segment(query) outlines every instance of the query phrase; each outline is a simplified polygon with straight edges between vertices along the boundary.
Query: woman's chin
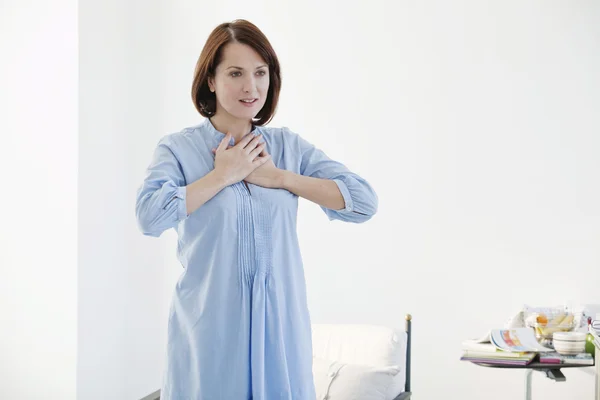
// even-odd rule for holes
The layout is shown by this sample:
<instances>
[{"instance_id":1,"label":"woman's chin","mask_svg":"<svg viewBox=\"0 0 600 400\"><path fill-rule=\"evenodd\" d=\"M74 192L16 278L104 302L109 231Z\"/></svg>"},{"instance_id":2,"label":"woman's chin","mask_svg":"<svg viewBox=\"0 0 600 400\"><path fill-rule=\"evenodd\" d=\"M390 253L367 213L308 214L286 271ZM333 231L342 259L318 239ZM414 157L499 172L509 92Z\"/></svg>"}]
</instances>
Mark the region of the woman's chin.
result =
<instances>
[{"instance_id":1,"label":"woman's chin","mask_svg":"<svg viewBox=\"0 0 600 400\"><path fill-rule=\"evenodd\" d=\"M255 118L258 113L258 111L250 110L242 110L232 114L238 119L251 119Z\"/></svg>"},{"instance_id":2,"label":"woman's chin","mask_svg":"<svg viewBox=\"0 0 600 400\"><path fill-rule=\"evenodd\" d=\"M224 110L231 116L237 119L248 120L254 119L261 109L257 107L250 107L243 106L239 107L229 107Z\"/></svg>"}]
</instances>

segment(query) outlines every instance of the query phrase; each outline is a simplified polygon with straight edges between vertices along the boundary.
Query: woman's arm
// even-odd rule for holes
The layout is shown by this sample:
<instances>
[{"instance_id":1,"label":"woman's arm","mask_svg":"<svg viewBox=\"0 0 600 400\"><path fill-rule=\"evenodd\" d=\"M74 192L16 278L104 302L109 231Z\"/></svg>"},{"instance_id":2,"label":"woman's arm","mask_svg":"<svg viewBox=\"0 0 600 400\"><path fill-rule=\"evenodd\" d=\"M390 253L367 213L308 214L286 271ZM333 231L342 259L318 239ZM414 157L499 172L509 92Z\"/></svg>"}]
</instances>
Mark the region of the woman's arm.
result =
<instances>
[{"instance_id":1,"label":"woman's arm","mask_svg":"<svg viewBox=\"0 0 600 400\"><path fill-rule=\"evenodd\" d=\"M223 175L218 173L216 170L212 170L203 177L186 186L186 211L188 216L199 208L211 199L229 184Z\"/></svg>"},{"instance_id":2,"label":"woman's arm","mask_svg":"<svg viewBox=\"0 0 600 400\"><path fill-rule=\"evenodd\" d=\"M300 175L291 171L281 170L280 184L278 186L328 209L335 210L340 210L344 209L345 205L344 199L338 185L332 180Z\"/></svg>"},{"instance_id":3,"label":"woman's arm","mask_svg":"<svg viewBox=\"0 0 600 400\"><path fill-rule=\"evenodd\" d=\"M166 230L176 226L228 185L224 176L214 170L192 183L187 184L179 161L171 149L172 142L166 137L161 139L155 150L143 182L137 192L135 209L138 226L142 233L149 236L158 237Z\"/></svg>"},{"instance_id":4,"label":"woman's arm","mask_svg":"<svg viewBox=\"0 0 600 400\"><path fill-rule=\"evenodd\" d=\"M319 204L330 220L336 219L347 222L358 223L366 222L376 214L378 207L378 196L369 182L361 176L350 170L342 163L327 156L325 152L313 145L298 134L291 131L287 128L283 128L284 134L289 141L291 148L287 150L298 155L298 174L287 172L282 173L285 178L283 186L288 186L288 190Z\"/></svg>"}]
</instances>

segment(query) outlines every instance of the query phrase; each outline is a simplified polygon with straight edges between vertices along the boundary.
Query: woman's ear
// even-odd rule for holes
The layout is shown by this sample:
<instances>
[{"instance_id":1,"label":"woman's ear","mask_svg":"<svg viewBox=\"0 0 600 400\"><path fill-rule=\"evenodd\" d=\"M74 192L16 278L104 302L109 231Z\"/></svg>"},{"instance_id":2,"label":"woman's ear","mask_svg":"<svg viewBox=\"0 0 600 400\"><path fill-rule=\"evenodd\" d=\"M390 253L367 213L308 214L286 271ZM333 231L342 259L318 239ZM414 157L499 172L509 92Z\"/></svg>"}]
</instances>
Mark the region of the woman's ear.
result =
<instances>
[{"instance_id":1,"label":"woman's ear","mask_svg":"<svg viewBox=\"0 0 600 400\"><path fill-rule=\"evenodd\" d=\"M208 86L210 91L214 93L215 91L214 83L214 79L211 77L209 77L208 80Z\"/></svg>"}]
</instances>

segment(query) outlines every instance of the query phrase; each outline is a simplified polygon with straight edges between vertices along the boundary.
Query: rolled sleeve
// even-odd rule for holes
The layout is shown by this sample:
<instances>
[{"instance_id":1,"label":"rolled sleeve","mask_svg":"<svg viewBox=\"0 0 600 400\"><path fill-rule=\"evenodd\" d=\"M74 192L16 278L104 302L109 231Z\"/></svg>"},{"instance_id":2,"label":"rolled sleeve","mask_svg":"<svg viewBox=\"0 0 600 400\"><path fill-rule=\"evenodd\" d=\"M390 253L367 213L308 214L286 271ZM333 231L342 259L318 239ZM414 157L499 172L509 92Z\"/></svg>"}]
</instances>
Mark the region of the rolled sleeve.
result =
<instances>
[{"instance_id":1,"label":"rolled sleeve","mask_svg":"<svg viewBox=\"0 0 600 400\"><path fill-rule=\"evenodd\" d=\"M181 221L185 220L189 215L187 213L186 197L187 193L187 187L185 186L181 186L177 188L177 192L178 204L177 203L178 211L178 220Z\"/></svg>"},{"instance_id":2,"label":"rolled sleeve","mask_svg":"<svg viewBox=\"0 0 600 400\"><path fill-rule=\"evenodd\" d=\"M343 221L359 223L367 221L376 214L378 206L378 197L370 183L362 177L349 169L342 163L328 157L326 153L304 139L299 135L284 128L288 133L294 137L297 143L297 150L300 155L299 166L299 174L324 179L332 179L336 184L344 200L344 208L339 211L321 207L330 220L338 219Z\"/></svg>"},{"instance_id":3,"label":"rolled sleeve","mask_svg":"<svg viewBox=\"0 0 600 400\"><path fill-rule=\"evenodd\" d=\"M345 203L345 209L337 210L324 209L330 220L338 219L348 222L360 223L369 220L376 214L378 207L378 199L377 195L369 183L358 175L352 173L348 173L333 179L339 188Z\"/></svg>"},{"instance_id":4,"label":"rolled sleeve","mask_svg":"<svg viewBox=\"0 0 600 400\"><path fill-rule=\"evenodd\" d=\"M342 179L337 178L339 179L333 179L333 180L337 185L340 191L344 201L345 206L346 207L341 210L335 210L339 212L341 211L348 212L354 211L353 210L353 202L352 197L347 186L342 180Z\"/></svg>"},{"instance_id":5,"label":"rolled sleeve","mask_svg":"<svg viewBox=\"0 0 600 400\"><path fill-rule=\"evenodd\" d=\"M166 230L175 226L188 217L186 203L186 185L180 163L165 139L161 139L155 151L151 162L146 171L146 176L137 193L136 202L136 216L139 228L144 235L158 237Z\"/></svg>"}]
</instances>

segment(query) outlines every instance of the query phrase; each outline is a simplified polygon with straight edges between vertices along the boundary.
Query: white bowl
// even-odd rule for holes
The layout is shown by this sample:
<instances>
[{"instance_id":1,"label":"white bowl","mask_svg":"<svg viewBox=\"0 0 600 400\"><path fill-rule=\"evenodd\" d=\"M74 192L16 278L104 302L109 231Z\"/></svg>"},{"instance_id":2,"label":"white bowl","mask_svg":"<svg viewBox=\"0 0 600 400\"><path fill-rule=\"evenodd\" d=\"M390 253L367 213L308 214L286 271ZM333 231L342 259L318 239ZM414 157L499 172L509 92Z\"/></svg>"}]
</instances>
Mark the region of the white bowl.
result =
<instances>
[{"instance_id":1,"label":"white bowl","mask_svg":"<svg viewBox=\"0 0 600 400\"><path fill-rule=\"evenodd\" d=\"M553 335L553 340L556 341L586 341L587 336L587 332L581 332L571 331L569 332L555 332Z\"/></svg>"},{"instance_id":2,"label":"white bowl","mask_svg":"<svg viewBox=\"0 0 600 400\"><path fill-rule=\"evenodd\" d=\"M587 333L583 332L555 332L553 335L553 345L555 350L560 354L569 355L583 353L585 352Z\"/></svg>"}]
</instances>

